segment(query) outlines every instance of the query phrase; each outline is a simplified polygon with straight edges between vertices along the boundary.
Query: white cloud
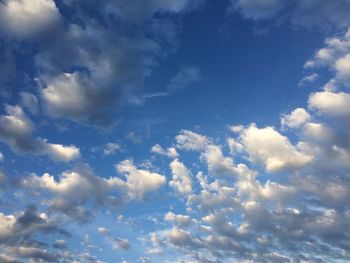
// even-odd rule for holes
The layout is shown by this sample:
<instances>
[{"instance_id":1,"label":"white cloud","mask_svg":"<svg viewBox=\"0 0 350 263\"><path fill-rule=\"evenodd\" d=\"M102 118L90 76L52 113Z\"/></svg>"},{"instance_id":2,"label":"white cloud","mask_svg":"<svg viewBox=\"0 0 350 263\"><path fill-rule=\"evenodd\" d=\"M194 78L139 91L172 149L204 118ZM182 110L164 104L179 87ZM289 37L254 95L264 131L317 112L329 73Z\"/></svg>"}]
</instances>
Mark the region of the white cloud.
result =
<instances>
[{"instance_id":1,"label":"white cloud","mask_svg":"<svg viewBox=\"0 0 350 263\"><path fill-rule=\"evenodd\" d=\"M102 227L98 227L98 232L104 235L108 235L110 231L108 228Z\"/></svg>"},{"instance_id":2,"label":"white cloud","mask_svg":"<svg viewBox=\"0 0 350 263\"><path fill-rule=\"evenodd\" d=\"M39 33L46 29L47 29L58 23L60 16L59 12L53 0L34 0L30 1L22 0L4 0L0 5L0 21L1 27L10 33L20 37L24 36L24 37Z\"/></svg>"},{"instance_id":3,"label":"white cloud","mask_svg":"<svg viewBox=\"0 0 350 263\"><path fill-rule=\"evenodd\" d=\"M184 164L177 159L176 159L170 163L170 167L172 172L172 179L169 183L170 188L171 187L177 192L181 194L188 194L192 192L192 183L190 171L188 170Z\"/></svg>"},{"instance_id":4,"label":"white cloud","mask_svg":"<svg viewBox=\"0 0 350 263\"><path fill-rule=\"evenodd\" d=\"M313 160L313 156L305 154L295 148L290 142L288 138L280 134L273 127L258 128L253 124L241 132L241 140L249 156L251 162L263 165L268 172L276 172L287 169L299 168L309 164Z\"/></svg>"},{"instance_id":5,"label":"white cloud","mask_svg":"<svg viewBox=\"0 0 350 263\"><path fill-rule=\"evenodd\" d=\"M208 169L208 170L211 175L218 176L223 176L230 175L234 174L234 163L231 157L224 157L221 147L216 145L208 145L201 155L200 158L206 162Z\"/></svg>"},{"instance_id":6,"label":"white cloud","mask_svg":"<svg viewBox=\"0 0 350 263\"><path fill-rule=\"evenodd\" d=\"M165 176L152 172L145 170L139 169L135 166L131 160L124 160L115 166L117 171L122 174L126 177L125 181L119 178L115 178L111 179L111 183L121 188L121 190L125 191L129 197L134 198L142 198L146 193L155 191L165 184L166 180Z\"/></svg>"},{"instance_id":7,"label":"white cloud","mask_svg":"<svg viewBox=\"0 0 350 263\"><path fill-rule=\"evenodd\" d=\"M335 62L336 76L337 79L343 82L346 86L350 86L350 53L345 56L339 59Z\"/></svg>"},{"instance_id":8,"label":"white cloud","mask_svg":"<svg viewBox=\"0 0 350 263\"><path fill-rule=\"evenodd\" d=\"M50 114L57 117L66 116L80 120L85 120L93 117L94 112L90 110L93 108L96 101L96 95L101 92L91 84L91 80L84 76L78 73L73 73L71 74L65 73L53 79L48 83L47 87L42 90L43 99Z\"/></svg>"},{"instance_id":9,"label":"white cloud","mask_svg":"<svg viewBox=\"0 0 350 263\"><path fill-rule=\"evenodd\" d=\"M191 217L187 215L175 214L171 212L169 212L165 215L164 219L165 221L172 222L178 226L181 227L187 227L191 226L195 222Z\"/></svg>"},{"instance_id":10,"label":"white cloud","mask_svg":"<svg viewBox=\"0 0 350 263\"><path fill-rule=\"evenodd\" d=\"M151 148L151 152L166 156L170 158L175 158L179 156L178 152L177 152L176 148L172 147L165 149L161 146L158 143Z\"/></svg>"},{"instance_id":11,"label":"white cloud","mask_svg":"<svg viewBox=\"0 0 350 263\"><path fill-rule=\"evenodd\" d=\"M68 162L76 159L80 157L80 150L76 146L72 145L67 146L59 144L46 143L46 150L48 155L54 160Z\"/></svg>"},{"instance_id":12,"label":"white cloud","mask_svg":"<svg viewBox=\"0 0 350 263\"><path fill-rule=\"evenodd\" d=\"M8 144L14 152L24 153L28 153L36 155L48 155L52 160L67 162L74 160L80 157L80 150L76 147L72 145L68 146L50 143L45 139L38 137L37 138L33 137L34 125L24 112L20 106L11 106L7 105L5 108L7 115L0 116L0 140Z\"/></svg>"},{"instance_id":13,"label":"white cloud","mask_svg":"<svg viewBox=\"0 0 350 263\"><path fill-rule=\"evenodd\" d=\"M206 137L197 133L187 130L182 130L179 135L176 136L177 147L180 149L189 150L201 151L205 149L210 142L210 140Z\"/></svg>"},{"instance_id":14,"label":"white cloud","mask_svg":"<svg viewBox=\"0 0 350 263\"><path fill-rule=\"evenodd\" d=\"M322 114L331 116L340 117L345 117L350 116L350 110L348 106L350 103L350 94L343 92L319 91L321 92L316 92L311 94L309 98L309 107L312 109L317 111Z\"/></svg>"},{"instance_id":15,"label":"white cloud","mask_svg":"<svg viewBox=\"0 0 350 263\"><path fill-rule=\"evenodd\" d=\"M302 108L298 108L294 110L289 114L287 115L282 115L281 119L281 123L282 127L299 128L303 126L310 118L310 114L304 109Z\"/></svg>"}]
</instances>

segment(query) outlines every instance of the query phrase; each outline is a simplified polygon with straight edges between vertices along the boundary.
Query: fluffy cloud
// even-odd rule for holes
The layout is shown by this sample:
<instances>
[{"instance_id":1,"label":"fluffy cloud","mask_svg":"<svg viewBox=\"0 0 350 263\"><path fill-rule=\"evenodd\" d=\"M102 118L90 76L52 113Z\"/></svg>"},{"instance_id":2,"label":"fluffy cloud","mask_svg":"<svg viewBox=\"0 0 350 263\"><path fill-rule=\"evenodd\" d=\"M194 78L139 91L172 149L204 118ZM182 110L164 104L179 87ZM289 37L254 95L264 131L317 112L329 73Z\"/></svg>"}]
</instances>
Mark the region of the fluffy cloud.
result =
<instances>
[{"instance_id":1,"label":"fluffy cloud","mask_svg":"<svg viewBox=\"0 0 350 263\"><path fill-rule=\"evenodd\" d=\"M313 156L306 154L302 152L292 145L287 137L282 135L272 127L258 128L253 124L240 132L240 139L246 150L252 163L261 164L269 172L276 172L287 169L300 168L308 164L313 160Z\"/></svg>"},{"instance_id":2,"label":"fluffy cloud","mask_svg":"<svg viewBox=\"0 0 350 263\"><path fill-rule=\"evenodd\" d=\"M298 108L294 110L289 114L287 115L283 115L281 119L281 123L283 127L298 128L299 128L305 124L310 118L310 117L309 113L305 111L306 110L302 108Z\"/></svg>"},{"instance_id":3,"label":"fluffy cloud","mask_svg":"<svg viewBox=\"0 0 350 263\"><path fill-rule=\"evenodd\" d=\"M163 147L158 144L156 144L151 148L151 152L166 156L170 158L174 158L178 157L178 154L176 148L172 147L165 149Z\"/></svg>"},{"instance_id":4,"label":"fluffy cloud","mask_svg":"<svg viewBox=\"0 0 350 263\"><path fill-rule=\"evenodd\" d=\"M131 160L126 160L121 162L115 166L117 171L122 174L126 177L126 181L119 178L113 178L111 182L112 184L116 185L126 192L129 197L134 198L142 198L145 193L154 191L156 190L166 183L166 179L163 175L145 170L138 169Z\"/></svg>"},{"instance_id":5,"label":"fluffy cloud","mask_svg":"<svg viewBox=\"0 0 350 263\"><path fill-rule=\"evenodd\" d=\"M346 56L336 61L335 68L337 73L336 77L344 83L345 85L350 86L350 54L347 54Z\"/></svg>"},{"instance_id":6,"label":"fluffy cloud","mask_svg":"<svg viewBox=\"0 0 350 263\"><path fill-rule=\"evenodd\" d=\"M207 137L204 136L194 132L186 130L182 130L179 135L176 136L177 147L180 149L191 150L200 151L206 148L210 141Z\"/></svg>"},{"instance_id":7,"label":"fluffy cloud","mask_svg":"<svg viewBox=\"0 0 350 263\"><path fill-rule=\"evenodd\" d=\"M34 125L24 112L20 106L14 106L6 105L5 109L7 114L0 116L0 140L4 142L10 146L12 150L21 153L28 153L38 155L47 155L54 160L67 162L79 158L80 154L80 150L76 147L72 145L68 146L50 143L45 139L39 137L35 138L33 137Z\"/></svg>"},{"instance_id":8,"label":"fluffy cloud","mask_svg":"<svg viewBox=\"0 0 350 263\"><path fill-rule=\"evenodd\" d=\"M348 106L350 102L350 94L343 92L320 91L322 92L318 92L311 94L309 100L309 104L310 108L315 110L323 114L338 117L347 117L350 115L350 111Z\"/></svg>"},{"instance_id":9,"label":"fluffy cloud","mask_svg":"<svg viewBox=\"0 0 350 263\"><path fill-rule=\"evenodd\" d=\"M36 190L42 190L52 195L52 198L47 202L51 208L59 211L71 217L84 222L89 221L92 216L90 212L84 205L91 200L99 205L111 204L118 205L124 200L118 200L108 194L118 190L114 177L107 179L96 176L87 165L82 165L73 170L63 172L59 177L57 181L54 176L47 173L40 176L34 174L24 179L22 183L25 187Z\"/></svg>"},{"instance_id":10,"label":"fluffy cloud","mask_svg":"<svg viewBox=\"0 0 350 263\"><path fill-rule=\"evenodd\" d=\"M165 221L172 222L177 225L181 227L185 227L190 226L194 223L195 223L195 219L194 221L190 216L186 215L177 214L179 215L177 215L171 212L169 212L164 216Z\"/></svg>"},{"instance_id":11,"label":"fluffy cloud","mask_svg":"<svg viewBox=\"0 0 350 263\"><path fill-rule=\"evenodd\" d=\"M154 234L151 251L185 251L194 262L220 262L222 257L241 261L268 262L288 262L301 261L318 262L321 256L324 263L339 258L348 260L350 256L347 252L349 233L349 207L346 203L349 197L348 189L350 182L348 172L350 161L350 150L348 129L349 125L345 99L349 94L344 91L331 91L325 90L310 94L308 105L309 111L299 108L281 116L281 132L272 127L259 128L254 124L247 126L235 126L230 128L237 136L228 140L229 151L237 158L236 162L224 155L224 148L220 145L214 145L211 139L193 132L183 131L175 138L179 149L197 152L208 173L197 172L196 179L200 189L194 188L187 199L185 213L179 214L168 212L164 219L174 225ZM216 173L211 172L217 167L224 167L229 177L216 178L220 170L216 168ZM285 172L276 177L271 177L267 180L261 178L280 171ZM289 134L290 130L285 128L292 128L295 144L283 133ZM264 167L266 171L259 172L257 164ZM266 250L266 246L274 248Z\"/></svg>"},{"instance_id":12,"label":"fluffy cloud","mask_svg":"<svg viewBox=\"0 0 350 263\"><path fill-rule=\"evenodd\" d=\"M5 30L10 34L21 37L25 37L30 36L34 34L40 33L58 23L60 16L59 12L54 1L52 0L36 0L32 1L18 0L7 0L0 3L0 20L1 28Z\"/></svg>"},{"instance_id":13,"label":"fluffy cloud","mask_svg":"<svg viewBox=\"0 0 350 263\"><path fill-rule=\"evenodd\" d=\"M192 192L192 182L190 172L183 163L176 159L170 163L170 167L172 172L172 179L169 183L169 186L173 188L175 191L181 194L188 194Z\"/></svg>"}]
</instances>

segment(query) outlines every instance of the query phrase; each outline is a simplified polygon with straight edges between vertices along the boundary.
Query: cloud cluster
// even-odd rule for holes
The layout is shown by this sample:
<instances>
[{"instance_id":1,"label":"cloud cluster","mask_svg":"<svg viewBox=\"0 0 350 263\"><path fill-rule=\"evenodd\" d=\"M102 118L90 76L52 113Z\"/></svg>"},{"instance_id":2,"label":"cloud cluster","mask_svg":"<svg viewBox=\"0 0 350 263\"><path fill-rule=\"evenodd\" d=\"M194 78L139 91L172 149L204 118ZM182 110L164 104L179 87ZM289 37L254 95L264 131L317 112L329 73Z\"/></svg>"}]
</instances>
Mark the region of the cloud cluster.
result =
<instances>
[{"instance_id":1,"label":"cloud cluster","mask_svg":"<svg viewBox=\"0 0 350 263\"><path fill-rule=\"evenodd\" d=\"M348 100L349 92L343 88L348 84L339 78L339 74L336 70L334 74L337 80L331 88L327 85L321 90L310 94L305 108L296 108L289 113L281 114L281 124L279 128L270 126L258 127L254 123L246 126L236 125L229 127L232 133L227 140L227 145L214 144L215 139L184 129L175 139L180 158L183 150L198 153L198 158L202 165L196 165L191 173L196 175L182 213L167 212L164 217L169 226L151 233L149 252L159 255L178 252L178 262L224 262L227 258L239 262L321 262L346 261L350 259L349 247L350 229L350 207L348 203L350 182L349 170L350 166L349 121ZM336 65L341 56L337 56L330 65ZM336 39L345 39L347 34ZM181 254L189 255L184 258Z\"/></svg>"}]
</instances>

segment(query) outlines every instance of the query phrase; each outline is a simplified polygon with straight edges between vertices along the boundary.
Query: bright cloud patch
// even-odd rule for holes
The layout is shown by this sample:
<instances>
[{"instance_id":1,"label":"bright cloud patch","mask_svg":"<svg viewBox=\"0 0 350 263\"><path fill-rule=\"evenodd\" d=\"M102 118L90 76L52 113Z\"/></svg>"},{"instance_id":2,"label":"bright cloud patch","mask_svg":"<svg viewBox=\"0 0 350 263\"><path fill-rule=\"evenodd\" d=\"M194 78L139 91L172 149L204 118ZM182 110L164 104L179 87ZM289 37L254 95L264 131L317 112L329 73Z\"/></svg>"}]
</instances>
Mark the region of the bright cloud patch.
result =
<instances>
[{"instance_id":1,"label":"bright cloud patch","mask_svg":"<svg viewBox=\"0 0 350 263\"><path fill-rule=\"evenodd\" d=\"M26 36L40 32L45 29L49 28L53 25L58 22L60 15L54 1L50 0L35 0L31 1L19 0L7 0L0 3L0 15L1 27L2 27L15 35L22 36Z\"/></svg>"},{"instance_id":2,"label":"bright cloud patch","mask_svg":"<svg viewBox=\"0 0 350 263\"><path fill-rule=\"evenodd\" d=\"M117 171L125 176L126 180L124 181L118 178L114 178L113 183L119 187L128 194L131 198L142 198L145 193L154 191L164 185L166 181L165 177L157 173L155 173L145 170L139 169L135 166L131 160L125 160L115 166Z\"/></svg>"},{"instance_id":3,"label":"bright cloud patch","mask_svg":"<svg viewBox=\"0 0 350 263\"><path fill-rule=\"evenodd\" d=\"M287 169L299 168L304 166L312 161L313 157L302 152L290 143L287 137L284 136L271 127L263 128L258 128L254 125L252 125L240 132L240 140L245 147L251 162L263 165L268 172L275 172Z\"/></svg>"}]
</instances>

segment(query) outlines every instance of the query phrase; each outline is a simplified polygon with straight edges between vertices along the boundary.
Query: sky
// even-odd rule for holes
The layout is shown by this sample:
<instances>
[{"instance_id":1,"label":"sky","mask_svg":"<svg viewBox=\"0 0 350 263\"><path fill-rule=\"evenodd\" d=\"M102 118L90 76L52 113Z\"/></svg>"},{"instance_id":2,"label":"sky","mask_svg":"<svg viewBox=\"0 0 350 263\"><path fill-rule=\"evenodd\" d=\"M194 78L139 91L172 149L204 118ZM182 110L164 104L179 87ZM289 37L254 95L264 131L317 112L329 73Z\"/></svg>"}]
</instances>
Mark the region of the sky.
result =
<instances>
[{"instance_id":1,"label":"sky","mask_svg":"<svg viewBox=\"0 0 350 263\"><path fill-rule=\"evenodd\" d=\"M350 260L350 2L345 0L86 0L0 0L0 263L40 263L44 262L77 263L253 263L343 263Z\"/></svg>"}]
</instances>

